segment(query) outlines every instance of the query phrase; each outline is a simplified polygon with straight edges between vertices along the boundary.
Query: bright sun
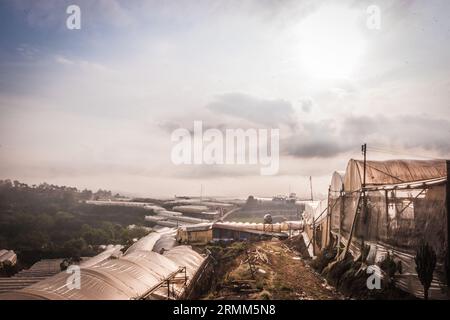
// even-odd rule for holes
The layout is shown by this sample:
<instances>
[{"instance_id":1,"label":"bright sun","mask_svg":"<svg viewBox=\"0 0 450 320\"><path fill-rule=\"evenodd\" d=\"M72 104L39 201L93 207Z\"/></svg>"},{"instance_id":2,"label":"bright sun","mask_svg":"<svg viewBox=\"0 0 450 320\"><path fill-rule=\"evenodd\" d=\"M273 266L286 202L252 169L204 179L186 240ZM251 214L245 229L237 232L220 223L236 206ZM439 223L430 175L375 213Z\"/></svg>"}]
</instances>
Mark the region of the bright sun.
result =
<instances>
[{"instance_id":1,"label":"bright sun","mask_svg":"<svg viewBox=\"0 0 450 320\"><path fill-rule=\"evenodd\" d=\"M364 49L364 39L357 25L357 15L353 10L333 7L323 8L308 17L299 25L300 35L299 47L298 47L301 63L304 69L311 76L315 77L348 78L357 66Z\"/></svg>"}]
</instances>

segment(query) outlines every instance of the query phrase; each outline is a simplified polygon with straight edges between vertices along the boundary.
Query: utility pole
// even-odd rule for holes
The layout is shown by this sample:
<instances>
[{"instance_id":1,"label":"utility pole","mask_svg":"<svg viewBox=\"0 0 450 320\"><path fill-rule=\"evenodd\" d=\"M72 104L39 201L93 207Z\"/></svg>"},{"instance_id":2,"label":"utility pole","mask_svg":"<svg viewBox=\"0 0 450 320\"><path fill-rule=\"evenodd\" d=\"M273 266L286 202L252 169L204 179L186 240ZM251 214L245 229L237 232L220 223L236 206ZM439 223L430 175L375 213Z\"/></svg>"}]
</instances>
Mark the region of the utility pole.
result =
<instances>
[{"instance_id":1,"label":"utility pole","mask_svg":"<svg viewBox=\"0 0 450 320\"><path fill-rule=\"evenodd\" d=\"M316 255L315 251L316 239L315 240L316 235L316 231L315 218L314 213L312 218L313 222L312 239L313 249L313 253L314 257ZM312 180L312 176L310 176L310 187L311 197L311 201L313 201L313 195Z\"/></svg>"},{"instance_id":2,"label":"utility pole","mask_svg":"<svg viewBox=\"0 0 450 320\"><path fill-rule=\"evenodd\" d=\"M343 254L341 259L345 259L349 250L354 232L355 232L357 222L358 214L363 213L363 218L364 224L366 224L367 214L367 208L366 185L366 163L367 145L366 143L361 146L361 150L364 157L363 166L363 179L357 204L353 220L349 238ZM364 250L364 236L362 239L362 247ZM362 199L362 207L360 207L361 203Z\"/></svg>"},{"instance_id":3,"label":"utility pole","mask_svg":"<svg viewBox=\"0 0 450 320\"><path fill-rule=\"evenodd\" d=\"M364 143L361 148L363 156L363 179L362 186L363 206L363 213L364 223L366 223L367 217L367 205L366 186L366 167L367 149L367 145L368 144Z\"/></svg>"},{"instance_id":4,"label":"utility pole","mask_svg":"<svg viewBox=\"0 0 450 320\"><path fill-rule=\"evenodd\" d=\"M363 144L361 148L364 159L363 174L363 182L362 186L364 190L366 183L366 163L367 147L367 143Z\"/></svg>"}]
</instances>

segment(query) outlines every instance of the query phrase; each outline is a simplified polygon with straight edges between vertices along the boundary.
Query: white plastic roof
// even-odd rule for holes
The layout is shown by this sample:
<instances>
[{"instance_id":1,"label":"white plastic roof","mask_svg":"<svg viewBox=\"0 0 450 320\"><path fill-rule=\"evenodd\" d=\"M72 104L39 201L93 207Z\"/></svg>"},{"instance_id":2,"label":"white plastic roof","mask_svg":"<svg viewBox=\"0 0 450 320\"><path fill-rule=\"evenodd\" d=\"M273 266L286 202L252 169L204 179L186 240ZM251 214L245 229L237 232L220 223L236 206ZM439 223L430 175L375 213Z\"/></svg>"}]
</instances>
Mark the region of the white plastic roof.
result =
<instances>
[{"instance_id":1,"label":"white plastic roof","mask_svg":"<svg viewBox=\"0 0 450 320\"><path fill-rule=\"evenodd\" d=\"M403 183L410 182L424 181L441 178L446 178L447 175L446 160L390 160L388 161L366 161L366 184L371 186ZM351 192L360 190L363 182L363 172L364 165L363 161L351 159L348 163L344 179L344 188L346 192Z\"/></svg>"},{"instance_id":2,"label":"white plastic roof","mask_svg":"<svg viewBox=\"0 0 450 320\"><path fill-rule=\"evenodd\" d=\"M303 214L304 219L306 224L312 225L313 221L313 219L318 223L327 217L327 213L323 211L327 210L328 202L327 200L321 200L319 201L309 201L305 202L305 210Z\"/></svg>"},{"instance_id":3,"label":"white plastic roof","mask_svg":"<svg viewBox=\"0 0 450 320\"><path fill-rule=\"evenodd\" d=\"M88 267L110 258L112 256L116 257L120 257L122 254L121 250L123 246L121 245L108 245L105 250L101 253L87 260L80 263L80 266L84 267Z\"/></svg>"},{"instance_id":4,"label":"white plastic roof","mask_svg":"<svg viewBox=\"0 0 450 320\"><path fill-rule=\"evenodd\" d=\"M205 258L192 250L191 246L181 246L172 248L163 255L152 251L158 240L167 235L171 236L174 230L166 230L162 232L155 232L143 238L127 251L125 255L119 258L104 260L89 266L81 266L80 273L80 289L66 285L70 277L74 277L72 273L63 272L18 291L0 295L0 299L51 299L88 300L118 300L139 298L181 267L186 267L186 271L190 279L195 274Z\"/></svg>"},{"instance_id":5,"label":"white plastic roof","mask_svg":"<svg viewBox=\"0 0 450 320\"><path fill-rule=\"evenodd\" d=\"M345 172L339 171L335 171L332 176L332 177L330 185L330 192L332 197L338 197L340 194L344 189L344 182Z\"/></svg>"}]
</instances>

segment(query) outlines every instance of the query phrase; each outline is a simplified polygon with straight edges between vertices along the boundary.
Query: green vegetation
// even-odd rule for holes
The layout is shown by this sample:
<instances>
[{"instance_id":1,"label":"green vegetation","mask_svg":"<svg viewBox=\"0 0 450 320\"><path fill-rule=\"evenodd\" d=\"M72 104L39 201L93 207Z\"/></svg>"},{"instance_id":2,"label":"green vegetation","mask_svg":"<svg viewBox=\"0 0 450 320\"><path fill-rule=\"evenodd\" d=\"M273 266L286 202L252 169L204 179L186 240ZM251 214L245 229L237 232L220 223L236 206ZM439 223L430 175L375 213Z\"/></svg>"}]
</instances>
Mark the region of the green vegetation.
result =
<instances>
[{"instance_id":1,"label":"green vegetation","mask_svg":"<svg viewBox=\"0 0 450 320\"><path fill-rule=\"evenodd\" d=\"M422 240L417 250L415 259L416 265L416 270L418 274L420 281L424 288L424 299L428 301L428 292L433 278L433 274L436 264L436 254L433 248L429 244Z\"/></svg>"},{"instance_id":2,"label":"green vegetation","mask_svg":"<svg viewBox=\"0 0 450 320\"><path fill-rule=\"evenodd\" d=\"M387 285L389 287L395 287L395 275L398 270L399 272L399 266L394 260L390 253L388 252L386 256L379 264L380 268L385 272Z\"/></svg>"},{"instance_id":3,"label":"green vegetation","mask_svg":"<svg viewBox=\"0 0 450 320\"><path fill-rule=\"evenodd\" d=\"M321 274L329 283L349 298L360 299L369 299L373 300L382 299L393 300L414 299L414 296L402 291L395 286L394 276L397 272L401 272L401 264L395 262L390 253L378 265L385 275L384 279L381 283L382 287L378 290L370 290L367 286L367 281L368 277L366 260L368 253L368 248L364 248L362 255L355 261L349 253L343 260L337 260L335 249L330 246L318 255L316 259L310 262L311 267Z\"/></svg>"},{"instance_id":4,"label":"green vegetation","mask_svg":"<svg viewBox=\"0 0 450 320\"><path fill-rule=\"evenodd\" d=\"M76 258L95 255L98 251L98 245L109 244L129 244L133 238L139 238L148 233L145 229L139 227L132 229L126 227L131 224L141 226L145 225L144 216L152 213L147 210L137 207L105 206L90 205L83 202L86 200L112 198L111 191L100 190L94 193L89 190L80 191L72 187L50 185L45 183L31 186L17 181L0 180L0 248L6 248L14 250L18 255L19 261L26 266L44 258L55 258L59 257Z\"/></svg>"}]
</instances>

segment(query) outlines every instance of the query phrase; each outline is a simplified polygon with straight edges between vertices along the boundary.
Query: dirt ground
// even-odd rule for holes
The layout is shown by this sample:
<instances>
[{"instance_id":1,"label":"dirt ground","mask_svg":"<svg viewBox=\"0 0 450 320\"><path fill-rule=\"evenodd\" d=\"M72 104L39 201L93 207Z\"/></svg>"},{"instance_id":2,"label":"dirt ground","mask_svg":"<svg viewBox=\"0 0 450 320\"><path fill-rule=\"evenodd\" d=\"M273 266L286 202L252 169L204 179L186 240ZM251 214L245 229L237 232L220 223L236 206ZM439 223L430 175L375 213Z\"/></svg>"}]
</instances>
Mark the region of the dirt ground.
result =
<instances>
[{"instance_id":1,"label":"dirt ground","mask_svg":"<svg viewBox=\"0 0 450 320\"><path fill-rule=\"evenodd\" d=\"M248 244L224 270L218 285L204 298L209 299L253 299L314 300L328 300L345 299L339 293L326 283L324 279L305 263L297 252L285 245L282 241L274 240Z\"/></svg>"}]
</instances>

